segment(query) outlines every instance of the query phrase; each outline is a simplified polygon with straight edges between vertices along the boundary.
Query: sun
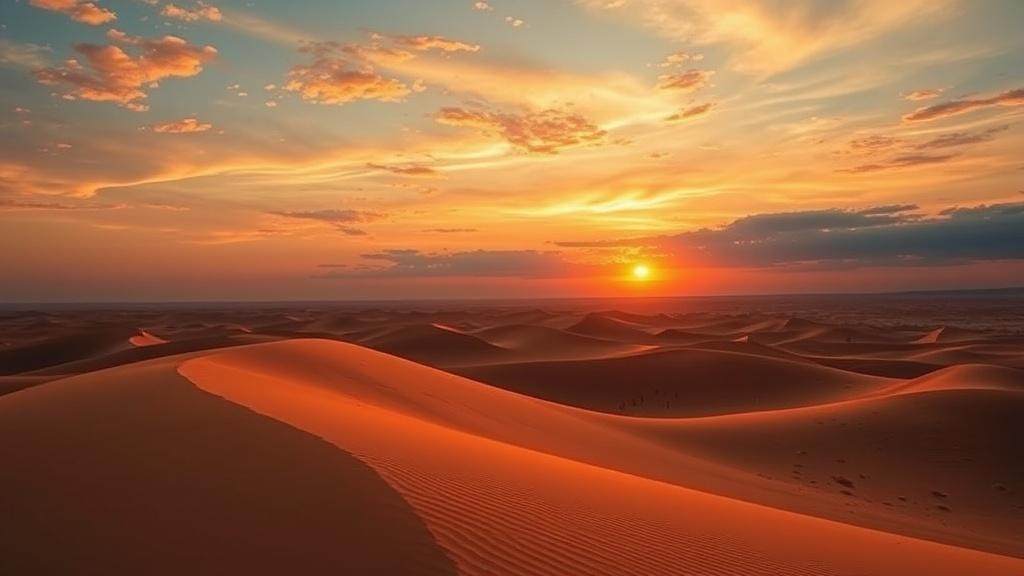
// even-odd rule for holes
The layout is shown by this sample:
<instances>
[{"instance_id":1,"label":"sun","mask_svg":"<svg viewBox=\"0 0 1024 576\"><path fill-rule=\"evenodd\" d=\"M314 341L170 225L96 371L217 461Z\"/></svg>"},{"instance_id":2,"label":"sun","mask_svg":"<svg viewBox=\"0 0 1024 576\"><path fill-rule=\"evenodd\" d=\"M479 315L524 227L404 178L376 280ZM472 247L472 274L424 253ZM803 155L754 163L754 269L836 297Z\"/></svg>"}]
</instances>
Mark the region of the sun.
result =
<instances>
[{"instance_id":1,"label":"sun","mask_svg":"<svg viewBox=\"0 0 1024 576\"><path fill-rule=\"evenodd\" d=\"M649 267L643 264L638 264L633 267L632 272L633 277L638 280L646 280L650 275L650 271Z\"/></svg>"}]
</instances>

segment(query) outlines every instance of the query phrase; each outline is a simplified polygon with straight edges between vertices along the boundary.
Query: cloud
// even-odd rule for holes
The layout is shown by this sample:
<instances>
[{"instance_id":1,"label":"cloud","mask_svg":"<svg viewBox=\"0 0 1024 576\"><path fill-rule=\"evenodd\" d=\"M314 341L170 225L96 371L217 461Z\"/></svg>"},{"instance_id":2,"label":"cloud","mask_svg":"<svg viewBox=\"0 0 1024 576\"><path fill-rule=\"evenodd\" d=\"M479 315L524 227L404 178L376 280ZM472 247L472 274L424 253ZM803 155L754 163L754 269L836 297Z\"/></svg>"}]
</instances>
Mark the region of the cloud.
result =
<instances>
[{"instance_id":1,"label":"cloud","mask_svg":"<svg viewBox=\"0 0 1024 576\"><path fill-rule=\"evenodd\" d=\"M473 5L473 9L479 11L492 11L493 7L487 2L481 0L474 3Z\"/></svg>"},{"instance_id":2,"label":"cloud","mask_svg":"<svg viewBox=\"0 0 1024 576\"><path fill-rule=\"evenodd\" d=\"M607 133L579 114L565 110L549 109L537 112L509 113L451 107L440 109L435 117L436 121L445 125L475 128L485 133L498 135L517 148L532 153L555 154L562 149L580 145L595 144L603 141Z\"/></svg>"},{"instance_id":3,"label":"cloud","mask_svg":"<svg viewBox=\"0 0 1024 576\"><path fill-rule=\"evenodd\" d=\"M299 50L314 56L311 64L293 67L288 74L288 80L284 86L285 90L299 93L303 100L323 104L340 105L359 100L375 100L387 102L397 102L410 93L410 88L400 80L386 78L376 72L373 67L360 60L353 50L332 42L320 42L304 46Z\"/></svg>"},{"instance_id":4,"label":"cloud","mask_svg":"<svg viewBox=\"0 0 1024 576\"><path fill-rule=\"evenodd\" d=\"M602 242L558 242L559 247L579 247L651 246L671 255L683 265L704 265L714 267L766 267L810 263L852 266L917 264L935 265L987 260L1024 259L1024 202L945 209L936 217L922 217L911 212L915 205L894 205L855 211L827 210L754 215L742 218L718 229L704 229L672 235Z\"/></svg>"},{"instance_id":5,"label":"cloud","mask_svg":"<svg viewBox=\"0 0 1024 576\"><path fill-rule=\"evenodd\" d=\"M524 25L524 21L522 19L511 16L506 16L504 20L511 26L515 28L520 27Z\"/></svg>"},{"instance_id":6,"label":"cloud","mask_svg":"<svg viewBox=\"0 0 1024 576\"><path fill-rule=\"evenodd\" d=\"M324 209L320 210L300 211L273 211L268 213L294 219L311 220L329 224L336 230L350 236L363 236L368 234L363 230L351 225L355 224L372 222L385 218L384 214L368 211L362 211L350 209Z\"/></svg>"},{"instance_id":7,"label":"cloud","mask_svg":"<svg viewBox=\"0 0 1024 576\"><path fill-rule=\"evenodd\" d=\"M396 46L422 52L433 50L449 53L454 52L476 52L480 50L480 45L455 40L441 36L417 35L419 36L395 36L379 34L374 34L375 39L385 39L389 40Z\"/></svg>"},{"instance_id":8,"label":"cloud","mask_svg":"<svg viewBox=\"0 0 1024 576\"><path fill-rule=\"evenodd\" d=\"M939 164L953 159L956 155L952 154L939 155L937 154L903 154L892 158L883 162L859 165L851 168L838 170L839 172L852 173L864 173L875 172L894 169L914 167L925 165Z\"/></svg>"},{"instance_id":9,"label":"cloud","mask_svg":"<svg viewBox=\"0 0 1024 576\"><path fill-rule=\"evenodd\" d=\"M57 210L61 211L82 210L97 210L120 209L126 207L124 204L71 203L61 202L50 200L37 200L30 197L24 199L0 197L0 211L7 210L33 210L52 211Z\"/></svg>"},{"instance_id":10,"label":"cloud","mask_svg":"<svg viewBox=\"0 0 1024 576\"><path fill-rule=\"evenodd\" d=\"M151 127L154 132L161 133L170 133L175 134L205 132L212 128L212 124L201 122L193 117L188 117L180 120L156 124Z\"/></svg>"},{"instance_id":11,"label":"cloud","mask_svg":"<svg viewBox=\"0 0 1024 576\"><path fill-rule=\"evenodd\" d=\"M207 20L213 22L219 22L223 19L223 15L217 7L202 1L197 1L192 8L181 7L173 3L169 3L163 6L160 13L164 16L188 22L193 22L201 20Z\"/></svg>"},{"instance_id":12,"label":"cloud","mask_svg":"<svg viewBox=\"0 0 1024 576\"><path fill-rule=\"evenodd\" d=\"M911 101L918 101L930 99L938 97L942 95L945 89L940 88L936 88L934 89L922 89L913 91L906 95L905 94L905 99Z\"/></svg>"},{"instance_id":13,"label":"cloud","mask_svg":"<svg viewBox=\"0 0 1024 576\"><path fill-rule=\"evenodd\" d=\"M319 267L330 270L317 276L321 278L385 277L484 277L553 278L579 274L586 266L567 262L558 251L514 250L479 250L456 252L428 253L413 249L391 249L378 252L362 254L362 258L379 264L368 266L323 265Z\"/></svg>"},{"instance_id":14,"label":"cloud","mask_svg":"<svg viewBox=\"0 0 1024 576\"><path fill-rule=\"evenodd\" d=\"M661 62L656 65L658 67L663 68L680 66L691 61L698 61L703 60L704 55L700 53L691 53L682 51L678 51L670 54Z\"/></svg>"},{"instance_id":15,"label":"cloud","mask_svg":"<svg viewBox=\"0 0 1024 576\"><path fill-rule=\"evenodd\" d=\"M423 91L423 82L417 79L411 87L402 79L385 77L377 70L418 58L419 53L438 52L447 55L458 52L474 53L480 50L480 45L460 41L441 36L421 35L406 36L371 33L367 43L311 42L300 47L300 52L312 55L312 64L293 67L283 88L288 91L299 93L304 100L324 104L340 105L359 100L374 100L386 102L398 102L411 93Z\"/></svg>"},{"instance_id":16,"label":"cloud","mask_svg":"<svg viewBox=\"0 0 1024 576\"><path fill-rule=\"evenodd\" d=\"M445 233L473 233L479 230L475 228L433 228L423 230L424 232Z\"/></svg>"},{"instance_id":17,"label":"cloud","mask_svg":"<svg viewBox=\"0 0 1024 576\"><path fill-rule=\"evenodd\" d=\"M675 90L685 92L689 92L701 89L707 85L715 71L705 70L690 69L682 72L659 75L657 87L663 90Z\"/></svg>"},{"instance_id":18,"label":"cloud","mask_svg":"<svg viewBox=\"0 0 1024 576\"><path fill-rule=\"evenodd\" d=\"M92 25L100 25L116 19L116 13L104 8L93 2L78 0L30 0L30 5L46 10L65 14L76 21Z\"/></svg>"},{"instance_id":19,"label":"cloud","mask_svg":"<svg viewBox=\"0 0 1024 576\"><path fill-rule=\"evenodd\" d=\"M666 121L674 122L706 115L712 111L715 106L716 105L710 102L704 104L691 106L683 109L666 118Z\"/></svg>"},{"instance_id":20,"label":"cloud","mask_svg":"<svg viewBox=\"0 0 1024 576\"><path fill-rule=\"evenodd\" d=\"M59 66L39 69L34 73L38 82L49 85L68 85L69 91L64 95L91 101L112 102L139 112L149 109L144 100L147 96L147 89L155 87L161 80L171 77L192 77L202 71L203 65L216 57L218 51L210 45L202 47L190 44L179 37L167 36L157 39L149 39L130 36L116 30L109 30L108 37L117 44L101 45L84 43L74 46L75 51L87 60L84 65L76 59L69 59ZM121 44L137 52L138 56L132 56Z\"/></svg>"},{"instance_id":21,"label":"cloud","mask_svg":"<svg viewBox=\"0 0 1024 576\"><path fill-rule=\"evenodd\" d=\"M18 43L5 38L0 38L0 64L19 66L32 69L40 68L46 66L49 55L52 51L49 47L31 43Z\"/></svg>"},{"instance_id":22,"label":"cloud","mask_svg":"<svg viewBox=\"0 0 1024 576\"><path fill-rule=\"evenodd\" d=\"M886 0L869 0L822 2L817 0L794 0L783 2L775 0L575 0L579 4L597 13L606 13L618 20L633 21L671 40L696 45L722 45L728 48L732 66L741 71L766 74L787 70L816 57L859 44L898 28L936 14L948 14L955 0L905 0L901 2Z\"/></svg>"},{"instance_id":23,"label":"cloud","mask_svg":"<svg viewBox=\"0 0 1024 576\"><path fill-rule=\"evenodd\" d=\"M896 138L891 136L879 135L872 135L850 140L849 145L852 150L862 152L876 152L880 150L884 150L890 148L900 141Z\"/></svg>"},{"instance_id":24,"label":"cloud","mask_svg":"<svg viewBox=\"0 0 1024 576\"><path fill-rule=\"evenodd\" d=\"M351 223L363 223L378 220L384 217L384 215L376 212L355 210L351 209L324 209L320 210L300 211L281 211L269 212L272 214L291 218L317 220L334 224Z\"/></svg>"},{"instance_id":25,"label":"cloud","mask_svg":"<svg viewBox=\"0 0 1024 576\"><path fill-rule=\"evenodd\" d=\"M968 98L950 101L920 108L902 117L905 122L929 121L953 116L979 109L1000 106L1024 106L1024 88L1012 89L987 98Z\"/></svg>"},{"instance_id":26,"label":"cloud","mask_svg":"<svg viewBox=\"0 0 1024 576\"><path fill-rule=\"evenodd\" d=\"M439 175L438 171L431 167L422 165L386 165L374 163L367 163L366 166L371 169L389 172L394 174L406 176L419 176L434 177Z\"/></svg>"},{"instance_id":27,"label":"cloud","mask_svg":"<svg viewBox=\"0 0 1024 576\"><path fill-rule=\"evenodd\" d=\"M994 139L995 135L1008 129L1010 125L1003 125L976 132L954 132L940 135L916 146L919 149L933 149L962 146L985 142Z\"/></svg>"}]
</instances>

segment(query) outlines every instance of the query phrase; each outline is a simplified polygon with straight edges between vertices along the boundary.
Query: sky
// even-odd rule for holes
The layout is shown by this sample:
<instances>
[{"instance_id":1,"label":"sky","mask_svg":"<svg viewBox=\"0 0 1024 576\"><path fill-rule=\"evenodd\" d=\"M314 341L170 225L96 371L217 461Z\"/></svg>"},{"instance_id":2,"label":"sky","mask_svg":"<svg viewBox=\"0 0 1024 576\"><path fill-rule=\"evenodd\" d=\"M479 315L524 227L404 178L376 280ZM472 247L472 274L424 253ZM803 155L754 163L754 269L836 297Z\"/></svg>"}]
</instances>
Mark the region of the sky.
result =
<instances>
[{"instance_id":1,"label":"sky","mask_svg":"<svg viewBox=\"0 0 1024 576\"><path fill-rule=\"evenodd\" d=\"M489 298L856 292L1020 286L1024 278L1024 3L1017 0L403 0L251 0L2 0L0 15L0 302ZM631 273L638 264L651 271L645 279Z\"/></svg>"}]
</instances>

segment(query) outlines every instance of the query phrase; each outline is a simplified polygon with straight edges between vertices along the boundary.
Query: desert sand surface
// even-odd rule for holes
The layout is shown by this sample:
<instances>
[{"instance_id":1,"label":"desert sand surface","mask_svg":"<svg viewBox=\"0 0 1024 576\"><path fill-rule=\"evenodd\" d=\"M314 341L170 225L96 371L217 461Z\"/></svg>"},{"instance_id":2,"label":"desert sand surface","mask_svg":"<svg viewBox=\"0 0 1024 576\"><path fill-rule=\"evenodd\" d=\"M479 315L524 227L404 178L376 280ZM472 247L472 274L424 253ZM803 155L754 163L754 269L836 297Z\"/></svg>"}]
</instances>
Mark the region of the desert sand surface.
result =
<instances>
[{"instance_id":1,"label":"desert sand surface","mask_svg":"<svg viewBox=\"0 0 1024 576\"><path fill-rule=\"evenodd\" d=\"M857 574L1024 574L1024 470L1018 443L1024 435L1024 322L1013 302L982 302L959 313L945 306L941 318L906 305L898 318L875 302L795 309L788 302L611 302L464 304L63 307L0 311L0 431L7 440L0 445L0 574L358 573L363 574Z\"/></svg>"}]
</instances>

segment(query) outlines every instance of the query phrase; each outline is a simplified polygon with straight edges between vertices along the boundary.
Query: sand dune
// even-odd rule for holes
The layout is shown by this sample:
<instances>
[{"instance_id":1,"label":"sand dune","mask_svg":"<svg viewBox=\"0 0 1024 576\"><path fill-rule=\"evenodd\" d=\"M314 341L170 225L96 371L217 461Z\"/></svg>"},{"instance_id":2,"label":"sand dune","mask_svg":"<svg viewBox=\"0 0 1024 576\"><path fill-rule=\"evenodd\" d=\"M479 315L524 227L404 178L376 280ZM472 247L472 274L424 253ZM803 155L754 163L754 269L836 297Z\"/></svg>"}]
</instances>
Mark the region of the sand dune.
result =
<instances>
[{"instance_id":1,"label":"sand dune","mask_svg":"<svg viewBox=\"0 0 1024 576\"><path fill-rule=\"evenodd\" d=\"M404 325L373 332L366 337L357 338L360 343L372 348L410 359L425 361L438 365L456 365L468 363L497 361L506 350L491 344L480 338L443 325L433 324Z\"/></svg>"},{"instance_id":2,"label":"sand dune","mask_svg":"<svg viewBox=\"0 0 1024 576\"><path fill-rule=\"evenodd\" d=\"M0 573L183 573L201 564L218 573L337 572L423 574L1024 574L1024 474L1015 440L1024 434L1024 336L948 326L940 330L846 324L775 315L491 307L418 309L309 307L301 308L99 311L0 315L0 432L19 441L0 446L0 508Z\"/></svg>"},{"instance_id":3,"label":"sand dune","mask_svg":"<svg viewBox=\"0 0 1024 576\"><path fill-rule=\"evenodd\" d=\"M474 335L494 345L516 352L517 360L598 358L633 353L651 349L651 347L640 345L625 344L577 334L543 326L518 324L499 326L478 331Z\"/></svg>"},{"instance_id":4,"label":"sand dune","mask_svg":"<svg viewBox=\"0 0 1024 576\"><path fill-rule=\"evenodd\" d=\"M131 348L129 339L137 334L133 328L118 326L106 326L88 330L82 329L58 330L56 334L50 334L0 349L0 375L8 375L26 372L60 364L89 358Z\"/></svg>"},{"instance_id":5,"label":"sand dune","mask_svg":"<svg viewBox=\"0 0 1024 576\"><path fill-rule=\"evenodd\" d=\"M652 336L643 330L641 325L628 322L596 313L590 313L567 329L570 332L587 336L626 343L647 343L652 340Z\"/></svg>"},{"instance_id":6,"label":"sand dune","mask_svg":"<svg viewBox=\"0 0 1024 576\"><path fill-rule=\"evenodd\" d=\"M818 514L887 529L1020 555L1024 552L1017 537L1024 528L1024 489L1015 438L1024 432L1019 416L1024 407L1024 392L977 388L975 383L962 388L923 391L907 388L869 399L776 412L732 415L686 421L648 421L642 425L678 449L753 473L788 488L804 499L817 501Z\"/></svg>"},{"instance_id":7,"label":"sand dune","mask_svg":"<svg viewBox=\"0 0 1024 576\"><path fill-rule=\"evenodd\" d=\"M0 490L4 519L0 524L0 574L336 574L341 569L357 573L454 574L453 566L409 505L372 470L348 454L316 438L199 391L174 373L174 362L161 361L71 378L0 397L0 435L20 441L0 443Z\"/></svg>"},{"instance_id":8,"label":"sand dune","mask_svg":"<svg viewBox=\"0 0 1024 576\"><path fill-rule=\"evenodd\" d=\"M633 355L629 357L578 361L530 362L470 367L457 370L460 374L507 389L566 404L604 412L643 416L698 416L808 405L845 398L850 398L887 386L888 380L845 372L809 363L728 351L705 349L685 349Z\"/></svg>"},{"instance_id":9,"label":"sand dune","mask_svg":"<svg viewBox=\"0 0 1024 576\"><path fill-rule=\"evenodd\" d=\"M130 337L129 342L134 346L140 347L149 346L167 343L168 341L153 335L144 330L140 330L137 334Z\"/></svg>"},{"instance_id":10,"label":"sand dune","mask_svg":"<svg viewBox=\"0 0 1024 576\"><path fill-rule=\"evenodd\" d=\"M939 327L929 332L915 341L915 343L928 344L932 344L940 342L959 342L982 339L982 335L972 331L950 327Z\"/></svg>"},{"instance_id":11,"label":"sand dune","mask_svg":"<svg viewBox=\"0 0 1024 576\"><path fill-rule=\"evenodd\" d=\"M186 362L179 371L205 390L322 437L363 458L410 502L462 573L652 573L673 565L706 574L769 573L798 574L924 572L956 574L962 571L1005 573L1024 567L1023 561L891 535L747 504L588 465L570 459L519 447L530 438L496 442L491 437L518 420L537 425L530 412L550 410L547 421L564 408L541 404L438 373L427 383L423 367L399 363L338 343L292 342L226 352ZM318 378L304 359L319 355L338 369L330 379ZM380 377L408 382L409 386L380 388ZM376 382L365 382L370 364L378 370ZM843 546L814 546L813 542L843 542ZM517 433L528 434L531 427L516 423Z\"/></svg>"}]
</instances>

